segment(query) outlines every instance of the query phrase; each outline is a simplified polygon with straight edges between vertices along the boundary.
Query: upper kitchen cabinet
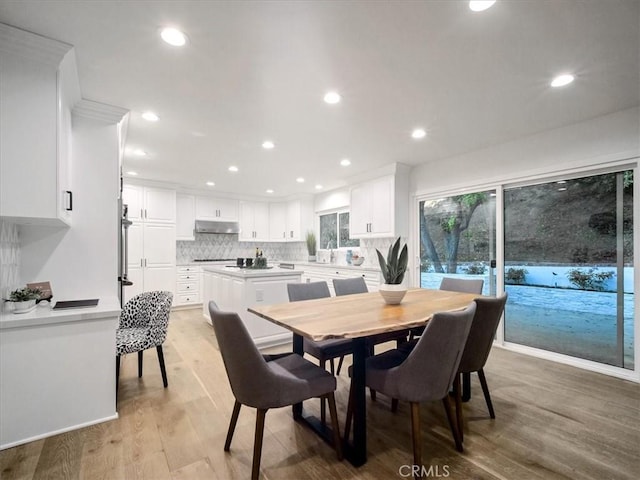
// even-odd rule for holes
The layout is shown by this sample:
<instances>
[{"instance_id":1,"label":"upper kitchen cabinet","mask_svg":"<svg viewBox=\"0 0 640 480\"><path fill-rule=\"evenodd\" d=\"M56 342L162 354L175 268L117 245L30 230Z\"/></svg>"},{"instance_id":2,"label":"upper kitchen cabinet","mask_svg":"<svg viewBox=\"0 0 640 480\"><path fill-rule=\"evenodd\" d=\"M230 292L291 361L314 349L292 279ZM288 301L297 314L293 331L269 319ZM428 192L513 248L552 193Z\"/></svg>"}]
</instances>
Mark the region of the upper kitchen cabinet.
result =
<instances>
[{"instance_id":1,"label":"upper kitchen cabinet","mask_svg":"<svg viewBox=\"0 0 640 480\"><path fill-rule=\"evenodd\" d=\"M395 237L408 235L408 167L398 164L395 174L386 176L356 185L351 189L350 200L350 216L349 225L351 238Z\"/></svg>"},{"instance_id":2,"label":"upper kitchen cabinet","mask_svg":"<svg viewBox=\"0 0 640 480\"><path fill-rule=\"evenodd\" d=\"M195 197L192 195L180 194L176 194L176 240L189 241L195 241L195 235L194 230L195 222Z\"/></svg>"},{"instance_id":3,"label":"upper kitchen cabinet","mask_svg":"<svg viewBox=\"0 0 640 480\"><path fill-rule=\"evenodd\" d=\"M237 222L238 220L239 203L237 200L200 196L195 197L195 218L198 220L221 221L226 221Z\"/></svg>"},{"instance_id":4,"label":"upper kitchen cabinet","mask_svg":"<svg viewBox=\"0 0 640 480\"><path fill-rule=\"evenodd\" d=\"M240 228L239 241L269 241L269 204L260 202L246 202L240 201L240 213L239 224Z\"/></svg>"},{"instance_id":5,"label":"upper kitchen cabinet","mask_svg":"<svg viewBox=\"0 0 640 480\"><path fill-rule=\"evenodd\" d=\"M312 229L313 225L313 206L311 201L301 200L295 200L290 202L272 203L269 206L269 237L271 241L304 241L305 237L306 231Z\"/></svg>"},{"instance_id":6,"label":"upper kitchen cabinet","mask_svg":"<svg viewBox=\"0 0 640 480\"><path fill-rule=\"evenodd\" d=\"M174 190L136 185L127 184L123 186L123 203L128 205L128 209L129 219L133 221L140 221L154 223L176 223L176 193Z\"/></svg>"},{"instance_id":7,"label":"upper kitchen cabinet","mask_svg":"<svg viewBox=\"0 0 640 480\"><path fill-rule=\"evenodd\" d=\"M70 225L73 206L73 190L70 184L71 130L72 126L71 115L74 106L81 98L74 52L71 46L0 23L0 142L0 215L18 223L64 226Z\"/></svg>"}]
</instances>

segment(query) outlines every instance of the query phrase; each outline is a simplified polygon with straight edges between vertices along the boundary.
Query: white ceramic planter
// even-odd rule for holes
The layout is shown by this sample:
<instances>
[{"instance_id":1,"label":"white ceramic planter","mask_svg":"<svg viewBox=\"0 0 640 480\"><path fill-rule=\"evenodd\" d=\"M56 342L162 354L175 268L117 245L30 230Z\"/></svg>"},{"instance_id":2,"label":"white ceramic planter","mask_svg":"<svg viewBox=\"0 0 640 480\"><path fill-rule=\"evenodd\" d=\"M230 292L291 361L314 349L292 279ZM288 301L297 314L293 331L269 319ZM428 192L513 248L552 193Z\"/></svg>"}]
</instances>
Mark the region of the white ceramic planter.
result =
<instances>
[{"instance_id":1,"label":"white ceramic planter","mask_svg":"<svg viewBox=\"0 0 640 480\"><path fill-rule=\"evenodd\" d=\"M404 285L400 284L385 284L387 283L379 285L379 291L384 300L386 304L394 305L396 304L400 304L406 293L407 289Z\"/></svg>"},{"instance_id":2,"label":"white ceramic planter","mask_svg":"<svg viewBox=\"0 0 640 480\"><path fill-rule=\"evenodd\" d=\"M36 301L37 300L33 299L31 300L16 302L12 302L13 304L13 312L16 313L26 313L34 309L36 305Z\"/></svg>"},{"instance_id":3,"label":"white ceramic planter","mask_svg":"<svg viewBox=\"0 0 640 480\"><path fill-rule=\"evenodd\" d=\"M316 262L316 255L309 255L308 258L308 262Z\"/></svg>"}]
</instances>

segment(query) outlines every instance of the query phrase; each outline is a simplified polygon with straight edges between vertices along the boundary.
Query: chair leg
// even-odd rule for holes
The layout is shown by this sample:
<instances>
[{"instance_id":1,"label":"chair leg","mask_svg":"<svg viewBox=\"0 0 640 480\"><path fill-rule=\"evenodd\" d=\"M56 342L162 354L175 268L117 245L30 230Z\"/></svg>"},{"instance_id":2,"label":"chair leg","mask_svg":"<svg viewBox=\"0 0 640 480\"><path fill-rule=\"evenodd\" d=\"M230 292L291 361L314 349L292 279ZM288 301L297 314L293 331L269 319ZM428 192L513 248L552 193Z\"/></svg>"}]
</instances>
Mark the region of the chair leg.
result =
<instances>
[{"instance_id":1,"label":"chair leg","mask_svg":"<svg viewBox=\"0 0 640 480\"><path fill-rule=\"evenodd\" d=\"M488 387L484 373L483 369L481 369L477 372L479 378L484 395L485 399L491 418L495 420L495 415Z\"/></svg>"},{"instance_id":2,"label":"chair leg","mask_svg":"<svg viewBox=\"0 0 640 480\"><path fill-rule=\"evenodd\" d=\"M116 355L116 401L117 399L118 389L119 383L120 363L120 355Z\"/></svg>"},{"instance_id":3,"label":"chair leg","mask_svg":"<svg viewBox=\"0 0 640 480\"><path fill-rule=\"evenodd\" d=\"M259 476L261 455L264 427L265 417L267 410L265 409L257 409L256 426L255 432L254 447L252 469L252 480L258 480Z\"/></svg>"},{"instance_id":4,"label":"chair leg","mask_svg":"<svg viewBox=\"0 0 640 480\"><path fill-rule=\"evenodd\" d=\"M411 412L412 437L413 445L413 461L414 469L416 465L417 466L422 467L422 457L421 440L420 417L420 404L416 402L410 402Z\"/></svg>"},{"instance_id":5,"label":"chair leg","mask_svg":"<svg viewBox=\"0 0 640 480\"><path fill-rule=\"evenodd\" d=\"M377 394L375 390L370 388L370 396L372 401L375 402L377 399Z\"/></svg>"},{"instance_id":6,"label":"chair leg","mask_svg":"<svg viewBox=\"0 0 640 480\"><path fill-rule=\"evenodd\" d=\"M460 373L457 373L454 379L453 388L453 392L455 400L456 421L457 425L458 432L461 442L465 441L464 440L464 427L463 412L462 407Z\"/></svg>"},{"instance_id":7,"label":"chair leg","mask_svg":"<svg viewBox=\"0 0 640 480\"><path fill-rule=\"evenodd\" d=\"M156 348L162 376L164 388L167 388L168 384L166 371L163 352L162 345L158 345Z\"/></svg>"},{"instance_id":8,"label":"chair leg","mask_svg":"<svg viewBox=\"0 0 640 480\"><path fill-rule=\"evenodd\" d=\"M137 352L138 362L138 377L140 378L142 377L143 369L143 351L139 351Z\"/></svg>"},{"instance_id":9,"label":"chair leg","mask_svg":"<svg viewBox=\"0 0 640 480\"><path fill-rule=\"evenodd\" d=\"M443 399L443 403L448 422L453 435L456 448L459 452L463 452L462 443L459 436L457 427L454 421L453 416L451 410L451 406L448 394Z\"/></svg>"},{"instance_id":10,"label":"chair leg","mask_svg":"<svg viewBox=\"0 0 640 480\"><path fill-rule=\"evenodd\" d=\"M327 395L332 425L334 446L336 451L338 461L342 461L343 458L341 440L336 407L335 400L334 392L332 392Z\"/></svg>"},{"instance_id":11,"label":"chair leg","mask_svg":"<svg viewBox=\"0 0 640 480\"><path fill-rule=\"evenodd\" d=\"M335 375L335 367L334 360L332 357L330 360L330 371L332 375Z\"/></svg>"},{"instance_id":12,"label":"chair leg","mask_svg":"<svg viewBox=\"0 0 640 480\"><path fill-rule=\"evenodd\" d=\"M343 364L344 359L344 355L339 358L338 366L336 372L336 376L339 376L340 374L341 368Z\"/></svg>"},{"instance_id":13,"label":"chair leg","mask_svg":"<svg viewBox=\"0 0 640 480\"><path fill-rule=\"evenodd\" d=\"M392 402L391 409L392 413L396 413L398 408L398 399L394 398L392 398Z\"/></svg>"},{"instance_id":14,"label":"chair leg","mask_svg":"<svg viewBox=\"0 0 640 480\"><path fill-rule=\"evenodd\" d=\"M224 451L229 451L235 429L240 411L241 405L236 399L235 401L232 414L224 447Z\"/></svg>"}]
</instances>

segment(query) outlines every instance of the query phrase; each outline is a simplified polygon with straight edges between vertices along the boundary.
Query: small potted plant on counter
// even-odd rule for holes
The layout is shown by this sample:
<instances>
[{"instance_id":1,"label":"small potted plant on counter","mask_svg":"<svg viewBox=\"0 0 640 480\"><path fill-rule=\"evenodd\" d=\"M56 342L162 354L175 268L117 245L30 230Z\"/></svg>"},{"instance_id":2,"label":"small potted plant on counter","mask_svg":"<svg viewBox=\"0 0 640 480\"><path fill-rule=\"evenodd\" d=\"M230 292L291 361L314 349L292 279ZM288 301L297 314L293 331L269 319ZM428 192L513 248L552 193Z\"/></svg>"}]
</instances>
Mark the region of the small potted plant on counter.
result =
<instances>
[{"instance_id":1,"label":"small potted plant on counter","mask_svg":"<svg viewBox=\"0 0 640 480\"><path fill-rule=\"evenodd\" d=\"M14 308L14 313L25 313L34 309L36 305L36 301L41 297L41 290L39 289L25 287L11 292L10 293L8 301L13 302Z\"/></svg>"},{"instance_id":2,"label":"small potted plant on counter","mask_svg":"<svg viewBox=\"0 0 640 480\"><path fill-rule=\"evenodd\" d=\"M308 253L308 262L316 262L316 256L317 246L315 233L312 231L308 231L306 235L306 242Z\"/></svg>"},{"instance_id":3,"label":"small potted plant on counter","mask_svg":"<svg viewBox=\"0 0 640 480\"><path fill-rule=\"evenodd\" d=\"M407 290L402 284L407 269L408 259L408 251L406 243L400 251L400 236L394 244L390 246L386 260L378 249L376 250L384 282L378 289L386 304L399 304L402 300Z\"/></svg>"}]
</instances>

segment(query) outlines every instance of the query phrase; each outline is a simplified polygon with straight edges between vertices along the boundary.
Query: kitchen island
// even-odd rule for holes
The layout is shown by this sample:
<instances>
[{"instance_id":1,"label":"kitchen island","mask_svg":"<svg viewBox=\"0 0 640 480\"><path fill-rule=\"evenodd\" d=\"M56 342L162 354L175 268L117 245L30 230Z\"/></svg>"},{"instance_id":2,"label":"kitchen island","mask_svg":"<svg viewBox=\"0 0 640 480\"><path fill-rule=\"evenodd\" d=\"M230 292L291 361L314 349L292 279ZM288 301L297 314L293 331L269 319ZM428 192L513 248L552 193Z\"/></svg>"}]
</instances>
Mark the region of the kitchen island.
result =
<instances>
[{"instance_id":1,"label":"kitchen island","mask_svg":"<svg viewBox=\"0 0 640 480\"><path fill-rule=\"evenodd\" d=\"M287 283L300 283L303 271L296 269L287 269L276 267L260 269L218 266L203 266L203 315L210 320L208 305L209 301L214 300L221 310L235 312L239 314L257 346L263 348L286 343L291 341L291 332L248 312L247 308L254 306L288 302Z\"/></svg>"}]
</instances>

